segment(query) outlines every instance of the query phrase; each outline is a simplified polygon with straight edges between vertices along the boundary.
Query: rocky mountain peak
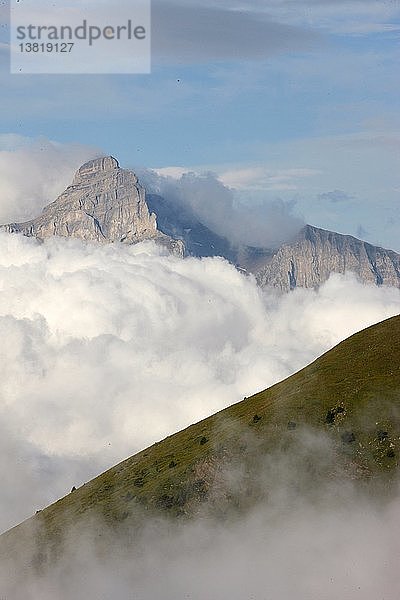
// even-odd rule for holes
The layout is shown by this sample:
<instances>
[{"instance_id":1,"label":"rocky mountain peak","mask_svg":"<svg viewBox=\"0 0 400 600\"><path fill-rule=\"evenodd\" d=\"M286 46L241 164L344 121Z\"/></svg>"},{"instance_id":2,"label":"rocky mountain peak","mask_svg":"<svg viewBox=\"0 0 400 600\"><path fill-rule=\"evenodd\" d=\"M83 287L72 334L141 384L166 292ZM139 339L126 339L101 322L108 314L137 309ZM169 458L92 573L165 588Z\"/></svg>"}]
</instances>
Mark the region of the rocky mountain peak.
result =
<instances>
[{"instance_id":1,"label":"rocky mountain peak","mask_svg":"<svg viewBox=\"0 0 400 600\"><path fill-rule=\"evenodd\" d=\"M91 160L81 166L76 173L73 182L73 186L85 180L91 181L90 180L97 176L103 176L115 170L120 168L118 160L111 156L105 156L107 157L102 157Z\"/></svg>"},{"instance_id":2,"label":"rocky mountain peak","mask_svg":"<svg viewBox=\"0 0 400 600\"><path fill-rule=\"evenodd\" d=\"M161 232L157 227L156 215L150 211L146 201L146 191L139 183L137 177L133 171L120 168L118 161L112 155L92 160L82 165L76 173L72 183L55 201L45 207L41 215L31 221L6 225L5 229L11 233L18 233L43 239L54 236L79 238L84 240L102 242L121 242L132 244L147 240L152 240L166 247L175 254L183 255L185 245L179 240L175 240Z\"/></svg>"}]
</instances>

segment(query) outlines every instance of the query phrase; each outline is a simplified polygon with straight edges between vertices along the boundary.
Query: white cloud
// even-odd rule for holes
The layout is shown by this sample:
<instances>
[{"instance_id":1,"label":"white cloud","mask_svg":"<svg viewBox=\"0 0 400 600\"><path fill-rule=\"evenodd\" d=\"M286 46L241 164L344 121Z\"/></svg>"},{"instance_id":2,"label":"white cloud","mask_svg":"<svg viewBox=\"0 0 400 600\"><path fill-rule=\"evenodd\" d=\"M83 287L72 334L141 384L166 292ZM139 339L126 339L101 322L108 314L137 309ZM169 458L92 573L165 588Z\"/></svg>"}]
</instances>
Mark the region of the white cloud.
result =
<instances>
[{"instance_id":1,"label":"white cloud","mask_svg":"<svg viewBox=\"0 0 400 600\"><path fill-rule=\"evenodd\" d=\"M304 179L320 174L318 170L307 168L272 169L265 166L255 166L247 168L237 168L230 170L221 172L218 178L226 185L231 186L237 189L252 190L260 190L277 192L284 191L296 191L298 188L298 182Z\"/></svg>"},{"instance_id":2,"label":"white cloud","mask_svg":"<svg viewBox=\"0 0 400 600\"><path fill-rule=\"evenodd\" d=\"M99 150L91 147L78 144L60 144L44 138L33 139L13 134L0 134L0 224L27 220L38 215L43 207L50 202L70 184L74 172L83 162L99 155Z\"/></svg>"},{"instance_id":3,"label":"white cloud","mask_svg":"<svg viewBox=\"0 0 400 600\"><path fill-rule=\"evenodd\" d=\"M299 290L281 298L257 288L253 280L243 276L222 259L180 259L163 255L151 243L131 247L86 245L76 240L50 239L41 245L32 239L0 233L0 337L7 342L0 349L0 435L3 459L0 463L0 477L7 482L7 493L0 496L0 528L7 528L123 458L172 433L291 374L353 332L400 311L400 290L364 286L351 277L332 277L318 292Z\"/></svg>"},{"instance_id":4,"label":"white cloud","mask_svg":"<svg viewBox=\"0 0 400 600\"><path fill-rule=\"evenodd\" d=\"M168 167L157 168L153 170L159 175L163 177L171 177L171 178L179 180L184 174L188 172L188 169L183 167L175 166L170 166Z\"/></svg>"},{"instance_id":5,"label":"white cloud","mask_svg":"<svg viewBox=\"0 0 400 600\"><path fill-rule=\"evenodd\" d=\"M218 234L230 240L233 244L268 247L276 247L294 236L304 224L302 220L293 213L293 204L277 199L253 202L249 199L245 201L240 201L234 190L226 186L215 174L210 172L202 173L187 172L179 177L179 171L175 169L167 171L173 176L158 175L153 171L142 171L139 176L149 192L157 193L171 202L178 208L182 207L191 209L198 219L202 223ZM288 174L275 175L272 178L275 186L281 185L287 180ZM292 173L297 173L297 169L293 169ZM158 173L167 172L159 169ZM249 173L244 176L249 179Z\"/></svg>"}]
</instances>

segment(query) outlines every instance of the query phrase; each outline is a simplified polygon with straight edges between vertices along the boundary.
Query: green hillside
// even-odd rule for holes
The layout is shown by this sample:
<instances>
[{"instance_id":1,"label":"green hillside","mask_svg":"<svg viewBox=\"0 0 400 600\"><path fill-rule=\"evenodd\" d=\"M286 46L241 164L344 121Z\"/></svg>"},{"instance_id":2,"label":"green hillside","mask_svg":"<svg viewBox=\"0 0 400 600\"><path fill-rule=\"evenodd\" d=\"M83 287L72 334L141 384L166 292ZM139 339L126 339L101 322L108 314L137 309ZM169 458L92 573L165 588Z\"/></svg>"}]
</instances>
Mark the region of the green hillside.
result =
<instances>
[{"instance_id":1,"label":"green hillside","mask_svg":"<svg viewBox=\"0 0 400 600\"><path fill-rule=\"evenodd\" d=\"M109 526L127 529L133 525L137 516L145 511L185 518L205 510L226 515L228 510L240 510L263 497L268 480L257 486L259 471L265 468L265 457L291 456L292 465L301 469L304 485L311 487L321 481L339 477L368 486L371 481L387 490L396 477L400 454L400 317L394 317L354 335L293 376L180 432L175 434L117 465L17 527L0 537L0 550L7 548L8 553L19 539L36 548L42 558L50 546L54 548L60 543L69 525L100 515ZM230 472L239 474L233 478L225 475Z\"/></svg>"}]
</instances>

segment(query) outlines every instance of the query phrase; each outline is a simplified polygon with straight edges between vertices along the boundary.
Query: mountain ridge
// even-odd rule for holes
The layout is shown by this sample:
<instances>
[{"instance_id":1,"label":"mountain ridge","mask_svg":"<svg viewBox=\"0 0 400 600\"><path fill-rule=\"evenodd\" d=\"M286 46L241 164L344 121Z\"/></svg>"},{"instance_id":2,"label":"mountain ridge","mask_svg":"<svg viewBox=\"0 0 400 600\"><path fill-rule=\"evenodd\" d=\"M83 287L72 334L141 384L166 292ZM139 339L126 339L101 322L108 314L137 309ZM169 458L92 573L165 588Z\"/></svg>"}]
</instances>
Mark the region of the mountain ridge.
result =
<instances>
[{"instance_id":1,"label":"mountain ridge","mask_svg":"<svg viewBox=\"0 0 400 600\"><path fill-rule=\"evenodd\" d=\"M292 376L175 434L121 462L28 520L0 536L0 557L20 552L18 540L24 539L29 559L45 563L54 559L69 527L94 521L127 533L139 524L142 514L186 518L202 513L203 507L220 517L232 511L242 511L256 502L269 500L258 488L257 481L265 466L265 457L276 457L281 453L290 458L302 473L302 479L292 485L313 489L331 480L348 481L384 493L396 487L400 454L400 315L381 322L353 335ZM274 488L273 473L269 485Z\"/></svg>"},{"instance_id":2,"label":"mountain ridge","mask_svg":"<svg viewBox=\"0 0 400 600\"><path fill-rule=\"evenodd\" d=\"M120 168L118 161L112 155L88 161L78 169L70 186L53 202L46 206L38 217L24 223L12 223L1 227L7 231L44 239L55 235L105 243L119 242L132 244L151 239L177 256L213 257L222 256L241 270L253 274L260 287L274 287L284 293L299 287L317 288L325 282L332 273L354 272L362 282L373 284L400 287L400 255L393 251L378 247L348 235L344 235L307 225L301 229L295 238L274 249L267 247L237 246L202 223L189 206L175 205L170 199L146 192L133 171Z\"/></svg>"}]
</instances>

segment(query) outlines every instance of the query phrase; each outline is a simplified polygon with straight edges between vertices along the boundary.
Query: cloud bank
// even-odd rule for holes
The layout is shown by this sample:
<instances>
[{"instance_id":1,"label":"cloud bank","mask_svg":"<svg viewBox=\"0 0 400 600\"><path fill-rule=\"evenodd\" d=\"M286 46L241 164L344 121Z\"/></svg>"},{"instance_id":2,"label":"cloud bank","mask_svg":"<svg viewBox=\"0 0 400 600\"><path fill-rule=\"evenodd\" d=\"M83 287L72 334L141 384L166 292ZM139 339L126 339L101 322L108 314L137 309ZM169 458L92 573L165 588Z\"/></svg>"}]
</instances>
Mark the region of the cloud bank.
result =
<instances>
[{"instance_id":1,"label":"cloud bank","mask_svg":"<svg viewBox=\"0 0 400 600\"><path fill-rule=\"evenodd\" d=\"M151 242L130 247L87 245L77 240L50 239L41 245L33 239L0 233L0 336L3 341L0 352L0 437L2 446L1 479L6 483L0 496L0 529L6 529L118 461L184 427L293 373L353 332L399 312L400 293L398 289L366 287L350 276L334 276L318 291L298 290L284 297L258 289L253 279L244 277L223 259L180 259L163 255Z\"/></svg>"}]
</instances>

